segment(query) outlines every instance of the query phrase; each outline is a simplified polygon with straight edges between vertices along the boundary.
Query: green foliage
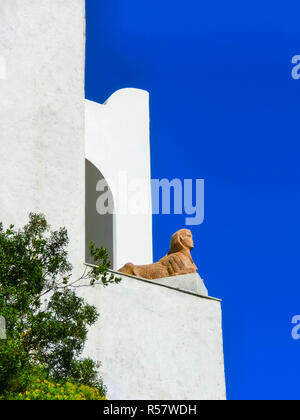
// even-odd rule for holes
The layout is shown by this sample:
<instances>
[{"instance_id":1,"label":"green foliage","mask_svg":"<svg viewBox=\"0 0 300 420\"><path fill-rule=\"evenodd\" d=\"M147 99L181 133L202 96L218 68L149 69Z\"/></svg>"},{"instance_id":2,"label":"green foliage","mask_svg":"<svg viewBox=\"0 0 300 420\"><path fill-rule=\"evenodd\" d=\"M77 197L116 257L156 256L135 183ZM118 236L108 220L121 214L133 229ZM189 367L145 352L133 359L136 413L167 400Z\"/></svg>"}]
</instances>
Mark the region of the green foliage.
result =
<instances>
[{"instance_id":1,"label":"green foliage","mask_svg":"<svg viewBox=\"0 0 300 420\"><path fill-rule=\"evenodd\" d=\"M84 385L76 383L67 382L61 383L55 383L44 380L36 379L26 391L22 393L18 393L8 396L7 400L106 400L106 398L101 394L97 388Z\"/></svg>"},{"instance_id":2,"label":"green foliage","mask_svg":"<svg viewBox=\"0 0 300 420\"><path fill-rule=\"evenodd\" d=\"M66 229L51 231L44 216L37 214L30 214L28 224L20 231L11 226L6 231L0 223L0 315L6 319L7 340L0 340L0 395L9 392L22 393L36 381L36 377L59 382L69 379L91 387L96 387L103 396L104 390L103 385L97 375L98 364L92 360L80 358L87 336L88 327L94 324L99 316L95 308L74 294L80 280L89 280L90 286L98 282L105 286L121 281L108 273L109 263L106 248L96 248L94 244L89 245L96 265L91 269L87 268L80 279L71 280L72 267L67 258L68 235Z\"/></svg>"},{"instance_id":3,"label":"green foliage","mask_svg":"<svg viewBox=\"0 0 300 420\"><path fill-rule=\"evenodd\" d=\"M104 286L106 286L112 283L117 283L121 282L121 279L114 276L114 274L109 274L107 270L110 268L110 263L108 255L106 248L102 247L98 248L95 245L93 241L89 245L90 252L96 264L92 269L91 273L93 277L91 281L92 286L97 280L101 279Z\"/></svg>"}]
</instances>

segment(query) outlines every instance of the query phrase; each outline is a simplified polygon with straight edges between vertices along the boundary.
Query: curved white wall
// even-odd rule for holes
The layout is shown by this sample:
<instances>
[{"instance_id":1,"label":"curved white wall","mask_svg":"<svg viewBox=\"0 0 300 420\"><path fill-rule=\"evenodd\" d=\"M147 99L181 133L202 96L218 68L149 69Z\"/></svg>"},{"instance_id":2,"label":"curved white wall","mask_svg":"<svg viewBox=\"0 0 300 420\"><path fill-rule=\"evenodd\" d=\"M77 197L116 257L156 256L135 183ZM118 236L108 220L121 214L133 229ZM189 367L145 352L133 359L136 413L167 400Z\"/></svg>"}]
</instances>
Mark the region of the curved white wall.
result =
<instances>
[{"instance_id":1,"label":"curved white wall","mask_svg":"<svg viewBox=\"0 0 300 420\"><path fill-rule=\"evenodd\" d=\"M113 94L104 105L86 100L86 157L103 175L109 183L115 202L120 198L120 178L124 185L122 191L135 180L143 180L146 186L145 191L140 193L145 207L144 214L122 214L122 210L117 205L115 217L115 242L114 269L118 269L127 262L131 261L137 264L153 263L152 248L152 215L151 192L150 150L149 135L149 95L146 91L135 89L122 89ZM129 200L133 193L129 192L126 196Z\"/></svg>"}]
</instances>

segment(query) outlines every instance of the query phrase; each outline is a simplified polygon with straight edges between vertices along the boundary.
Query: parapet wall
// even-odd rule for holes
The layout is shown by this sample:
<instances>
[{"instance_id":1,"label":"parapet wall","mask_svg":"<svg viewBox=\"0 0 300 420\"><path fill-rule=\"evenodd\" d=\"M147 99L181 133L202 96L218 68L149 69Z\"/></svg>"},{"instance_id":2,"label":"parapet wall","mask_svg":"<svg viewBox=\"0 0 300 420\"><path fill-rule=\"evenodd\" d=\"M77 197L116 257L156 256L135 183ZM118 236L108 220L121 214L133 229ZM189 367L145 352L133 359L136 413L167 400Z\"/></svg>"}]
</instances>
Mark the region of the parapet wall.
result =
<instances>
[{"instance_id":1,"label":"parapet wall","mask_svg":"<svg viewBox=\"0 0 300 420\"><path fill-rule=\"evenodd\" d=\"M162 285L129 276L122 275L122 283L105 288L99 285L94 288L83 288L84 297L100 311L100 320L90 331L86 355L101 361L101 374L108 389L108 398L118 400L141 399L160 400L172 399L185 400L221 400L226 399L221 318L221 304L219 300L173 288L169 285Z\"/></svg>"}]
</instances>

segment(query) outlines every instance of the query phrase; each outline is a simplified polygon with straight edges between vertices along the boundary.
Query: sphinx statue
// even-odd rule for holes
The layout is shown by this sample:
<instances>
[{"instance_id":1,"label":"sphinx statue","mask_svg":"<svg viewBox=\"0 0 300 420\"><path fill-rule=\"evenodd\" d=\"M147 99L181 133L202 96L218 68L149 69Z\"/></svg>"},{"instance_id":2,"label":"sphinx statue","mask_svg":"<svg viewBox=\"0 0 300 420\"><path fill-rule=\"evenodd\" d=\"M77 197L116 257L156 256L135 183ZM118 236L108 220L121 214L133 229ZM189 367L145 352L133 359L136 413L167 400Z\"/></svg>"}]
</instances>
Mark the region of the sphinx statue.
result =
<instances>
[{"instance_id":1,"label":"sphinx statue","mask_svg":"<svg viewBox=\"0 0 300 420\"><path fill-rule=\"evenodd\" d=\"M191 251L194 247L193 239L191 231L187 229L181 229L174 234L171 239L170 249L167 255L156 263L148 265L135 265L131 263L128 263L118 271L122 273L151 280L193 273L197 272L197 268L193 261L191 254Z\"/></svg>"}]
</instances>

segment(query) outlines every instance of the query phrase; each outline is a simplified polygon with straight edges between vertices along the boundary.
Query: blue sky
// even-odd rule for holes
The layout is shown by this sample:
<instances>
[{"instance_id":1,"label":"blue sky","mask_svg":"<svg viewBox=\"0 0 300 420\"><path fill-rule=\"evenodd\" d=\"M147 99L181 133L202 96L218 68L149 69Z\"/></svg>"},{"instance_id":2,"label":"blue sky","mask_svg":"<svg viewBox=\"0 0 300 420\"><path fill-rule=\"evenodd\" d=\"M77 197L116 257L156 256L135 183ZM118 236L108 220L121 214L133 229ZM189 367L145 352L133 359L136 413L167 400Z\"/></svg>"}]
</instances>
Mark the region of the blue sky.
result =
<instances>
[{"instance_id":1,"label":"blue sky","mask_svg":"<svg viewBox=\"0 0 300 420\"><path fill-rule=\"evenodd\" d=\"M299 250L300 180L300 155L299 132L300 108L300 80L292 80L291 73L293 55L300 54L299 1L278 2L255 0L249 2L217 0L213 2L164 0L86 0L87 25L86 98L102 103L116 90L126 87L146 89L150 92L152 178L205 178L205 220L203 224L192 228L196 245L193 256L211 295L223 299L224 346L228 399L299 399L300 342L291 339L292 317L300 312ZM185 216L156 215L154 219L154 258L158 259L165 255L171 234L184 225Z\"/></svg>"}]
</instances>

